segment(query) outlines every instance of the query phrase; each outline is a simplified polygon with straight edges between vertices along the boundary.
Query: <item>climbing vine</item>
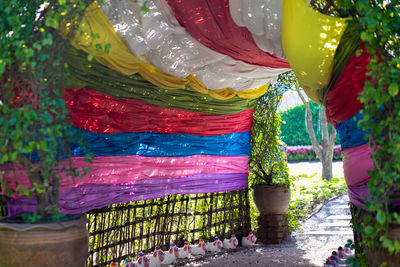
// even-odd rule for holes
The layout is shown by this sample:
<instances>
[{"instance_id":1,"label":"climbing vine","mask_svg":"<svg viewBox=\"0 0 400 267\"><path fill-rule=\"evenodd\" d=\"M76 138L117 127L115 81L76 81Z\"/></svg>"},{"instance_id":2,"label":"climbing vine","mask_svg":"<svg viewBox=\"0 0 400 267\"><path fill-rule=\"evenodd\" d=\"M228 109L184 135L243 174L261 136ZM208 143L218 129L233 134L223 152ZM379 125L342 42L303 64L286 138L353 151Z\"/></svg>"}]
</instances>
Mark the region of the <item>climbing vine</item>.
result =
<instances>
[{"instance_id":1,"label":"climbing vine","mask_svg":"<svg viewBox=\"0 0 400 267\"><path fill-rule=\"evenodd\" d=\"M368 1L340 0L339 5L343 13L350 14L353 23L361 25L360 37L369 51L373 56L370 62L368 75L372 80L366 82L360 101L366 105L362 111L363 117L358 126L365 130L372 129L369 138L375 169L369 173L371 177L368 187L370 193L366 207L371 212L372 216L367 216L362 225L364 244L370 247L381 246L388 249L389 253L399 254L400 250L400 241L396 239L390 239L388 235L389 224L393 222L400 223L400 215L398 206L394 205L399 193L400 185L400 100L399 92L400 76L400 41L399 37L400 29L400 5L398 1Z\"/></svg>"},{"instance_id":2,"label":"climbing vine","mask_svg":"<svg viewBox=\"0 0 400 267\"><path fill-rule=\"evenodd\" d=\"M75 28L90 0L63 0L43 1L21 0L1 0L0 16L3 20L0 24L0 101L0 165L7 164L6 172L0 173L1 189L2 193L34 196L37 201L37 214L29 218L35 220L49 213L57 214L57 206L59 191L59 177L55 169L65 169L71 177L77 177L79 173L78 169L73 169L70 164L58 164L59 160L69 157L68 144L73 138L66 117L65 103L62 97L62 89L64 85L64 78L68 71L68 66L66 62L69 47L68 36L58 34L62 26L69 27L69 35L75 34ZM30 186L20 185L17 179L4 179L4 177L16 177L12 172L24 167L31 182ZM59 216L54 216L48 219L57 220Z\"/></svg>"}]
</instances>

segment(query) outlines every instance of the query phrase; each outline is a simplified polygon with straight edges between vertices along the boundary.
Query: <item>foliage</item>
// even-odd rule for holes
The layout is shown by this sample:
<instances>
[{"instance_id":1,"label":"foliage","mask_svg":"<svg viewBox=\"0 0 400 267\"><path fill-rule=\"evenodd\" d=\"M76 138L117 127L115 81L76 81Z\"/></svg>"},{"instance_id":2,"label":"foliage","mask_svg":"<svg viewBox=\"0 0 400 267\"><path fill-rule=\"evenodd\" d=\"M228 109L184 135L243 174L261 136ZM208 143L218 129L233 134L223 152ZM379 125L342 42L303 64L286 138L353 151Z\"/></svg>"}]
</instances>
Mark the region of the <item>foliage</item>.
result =
<instances>
[{"instance_id":1,"label":"foliage","mask_svg":"<svg viewBox=\"0 0 400 267\"><path fill-rule=\"evenodd\" d=\"M285 158L286 156L283 150L283 145L278 136L280 132L280 117L276 110L277 110L277 106L282 96L282 92L278 85L270 86L270 87L266 94L260 98L254 111L253 118L252 137L251 141L252 149L249 161L249 177L250 185L252 186L260 184L283 185L288 188L290 185L290 181L286 162Z\"/></svg>"},{"instance_id":2,"label":"foliage","mask_svg":"<svg viewBox=\"0 0 400 267\"><path fill-rule=\"evenodd\" d=\"M70 176L77 177L80 173L66 161L59 164L59 160L68 157L68 144L74 140L66 122L66 111L61 90L67 70L66 57L69 45L67 40L59 35L58 30L65 21L71 22L69 34L74 34L74 22L79 21L85 8L89 4L89 0L28 1L4 0L0 12L3 21L0 25L0 84L1 88L0 93L0 165L6 165L6 170L0 173L1 193L35 196L37 201L37 214L32 217L41 218L50 213L57 213L57 206L59 191L59 177L55 169L65 169ZM17 180L4 179L6 173L8 177L13 177L13 170L25 168L30 181L30 187L20 186ZM13 190L11 185L16 185L17 191Z\"/></svg>"},{"instance_id":3,"label":"foliage","mask_svg":"<svg viewBox=\"0 0 400 267\"><path fill-rule=\"evenodd\" d=\"M350 14L353 19L350 23L358 23L361 27L360 36L366 47L373 56L370 63L370 70L367 75L373 80L366 82L360 101L367 104L362 111L363 117L359 124L364 130L371 129L369 137L370 145L374 144L372 156L375 163L375 170L370 172L371 179L368 185L370 194L366 207L375 217L368 217L363 228L363 238L368 246L380 245L388 249L389 253L400 253L400 240L392 240L386 235L389 223L394 222L400 223L399 208L392 205L391 200L397 198L400 185L400 166L399 162L400 156L400 97L399 93L400 75L400 17L399 13L400 5L398 1L367 1L341 0L339 2L342 13ZM380 137L383 131L384 137Z\"/></svg>"},{"instance_id":4,"label":"foliage","mask_svg":"<svg viewBox=\"0 0 400 267\"><path fill-rule=\"evenodd\" d=\"M312 146L297 146L295 147L288 147L286 150L286 154L288 162L305 161L316 161L320 160L318 159L314 150ZM333 159L336 160L341 160L342 158L341 150L340 146L335 146L334 149Z\"/></svg>"},{"instance_id":5,"label":"foliage","mask_svg":"<svg viewBox=\"0 0 400 267\"><path fill-rule=\"evenodd\" d=\"M310 137L306 128L305 121L305 105L298 105L281 112L280 111L280 115L282 119L281 132L280 136L283 142L285 142L288 146L311 145ZM318 122L319 118L320 106L310 100L310 107L312 115L313 121L313 127L317 137L318 142L322 141L321 140L321 130ZM339 140L337 135L335 142L335 144L340 144ZM329 126L329 130L330 130L332 126Z\"/></svg>"}]
</instances>

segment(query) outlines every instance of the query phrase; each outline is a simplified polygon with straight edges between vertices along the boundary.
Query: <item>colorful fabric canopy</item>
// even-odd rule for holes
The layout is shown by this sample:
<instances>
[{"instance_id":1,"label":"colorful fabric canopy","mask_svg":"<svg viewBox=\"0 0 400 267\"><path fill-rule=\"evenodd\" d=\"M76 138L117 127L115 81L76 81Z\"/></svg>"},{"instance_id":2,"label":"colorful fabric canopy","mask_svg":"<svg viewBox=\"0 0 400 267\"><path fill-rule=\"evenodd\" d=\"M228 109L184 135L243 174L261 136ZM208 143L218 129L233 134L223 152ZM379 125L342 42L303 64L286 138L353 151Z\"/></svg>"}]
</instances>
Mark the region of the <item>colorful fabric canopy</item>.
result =
<instances>
[{"instance_id":1,"label":"colorful fabric canopy","mask_svg":"<svg viewBox=\"0 0 400 267\"><path fill-rule=\"evenodd\" d=\"M204 45L217 52L230 56L235 59L251 64L275 68L289 68L287 61L264 51L259 48L253 39L251 34L247 28L238 26L233 20L229 8L229 0L214 1L210 0L182 1L175 0L167 0L173 11L176 18L195 39Z\"/></svg>"},{"instance_id":2,"label":"colorful fabric canopy","mask_svg":"<svg viewBox=\"0 0 400 267\"><path fill-rule=\"evenodd\" d=\"M153 65L163 71L176 77L185 78L192 74L208 89L217 89L230 88L235 91L242 91L256 88L276 81L278 74L288 71L288 68L273 68L251 65L212 50L198 42L183 28L175 18L169 6L164 0L150 1L146 4L150 12L140 12L140 4L129 0L111 1L107 0L102 2L101 7L114 29L123 39L133 54L138 57L144 57ZM281 40L279 35L277 39Z\"/></svg>"},{"instance_id":3,"label":"colorful fabric canopy","mask_svg":"<svg viewBox=\"0 0 400 267\"><path fill-rule=\"evenodd\" d=\"M95 1L86 11L77 32L70 41L73 47L68 56L69 73L63 95L75 136L86 142L86 147L72 143L69 147L72 155L71 164L78 169L89 169L86 176L73 180L62 170L67 161L61 159L56 173L61 176L60 208L67 213L79 213L111 204L150 199L172 194L206 193L247 188L248 162L253 111L258 97L266 92L269 83L275 81L277 75L292 68L308 96L318 104L325 104L328 121L337 128L342 143L345 176L351 201L360 206L369 177L367 171L374 167L366 141L363 137L368 133L360 130L357 125L362 105L357 99L365 82L366 67L370 59L361 43L362 55L356 56L355 51L359 45L358 26L347 26L344 19L323 15L313 10L302 0L219 0L161 0L147 1L149 12L140 12L140 4L128 0L114 1L104 0L99 8ZM0 166L0 170L15 170L4 175L13 187L12 178L18 177L18 184L29 187L28 177L23 167L10 164ZM34 200L20 199L15 194L9 204L10 214L33 210ZM83 159L85 150L95 155L90 164ZM69 30L66 23L62 32L66 36ZM96 60L88 61L88 53Z\"/></svg>"},{"instance_id":4,"label":"colorful fabric canopy","mask_svg":"<svg viewBox=\"0 0 400 267\"><path fill-rule=\"evenodd\" d=\"M95 1L93 4L88 7L82 20L75 34L71 40L71 44L75 47L93 55L95 59L104 65L125 75L130 75L138 73L148 81L159 87L167 89L177 89L188 85L197 91L206 94L211 92L192 74L182 78L175 77L160 70L149 63L145 60L137 57L129 50L119 35L114 31L113 27L101 9L97 5ZM214 96L218 96L223 99L232 97L237 94L234 90L226 88L211 93ZM254 98L258 97L264 93L266 89L264 85L257 89L260 93L256 94ZM64 34L68 33L68 29L64 29Z\"/></svg>"}]
</instances>

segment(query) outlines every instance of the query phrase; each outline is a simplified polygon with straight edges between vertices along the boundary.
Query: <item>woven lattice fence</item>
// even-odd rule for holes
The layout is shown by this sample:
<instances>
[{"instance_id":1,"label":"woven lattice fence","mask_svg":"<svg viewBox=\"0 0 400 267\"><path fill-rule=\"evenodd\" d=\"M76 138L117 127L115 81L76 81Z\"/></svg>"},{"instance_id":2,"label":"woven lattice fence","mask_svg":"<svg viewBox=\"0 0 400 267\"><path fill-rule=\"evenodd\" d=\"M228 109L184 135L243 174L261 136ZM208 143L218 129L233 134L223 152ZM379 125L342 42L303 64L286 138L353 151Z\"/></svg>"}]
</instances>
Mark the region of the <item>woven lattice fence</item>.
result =
<instances>
[{"instance_id":1,"label":"woven lattice fence","mask_svg":"<svg viewBox=\"0 0 400 267\"><path fill-rule=\"evenodd\" d=\"M237 235L246 234L250 231L250 221L248 195L248 189L229 192L189 195L170 195L166 197L153 200L136 202L129 204L119 204L91 211L87 214L89 220L88 227L90 235L90 245L87 266L108 266L110 262L124 260L127 256L135 257L138 251L151 252L156 245L166 250L171 241L182 247L184 241L188 240L195 244L200 238L210 240L217 234L220 238L227 237L232 233Z\"/></svg>"}]
</instances>

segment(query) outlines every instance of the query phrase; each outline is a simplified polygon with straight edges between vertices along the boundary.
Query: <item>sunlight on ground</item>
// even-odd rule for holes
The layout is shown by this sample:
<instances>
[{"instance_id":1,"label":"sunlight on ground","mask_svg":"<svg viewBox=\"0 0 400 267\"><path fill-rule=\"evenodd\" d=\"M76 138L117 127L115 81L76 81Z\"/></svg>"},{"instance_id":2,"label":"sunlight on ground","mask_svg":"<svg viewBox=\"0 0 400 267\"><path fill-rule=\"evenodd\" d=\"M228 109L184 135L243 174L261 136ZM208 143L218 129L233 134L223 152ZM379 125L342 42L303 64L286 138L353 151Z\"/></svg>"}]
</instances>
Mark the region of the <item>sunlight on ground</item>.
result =
<instances>
[{"instance_id":1,"label":"sunlight on ground","mask_svg":"<svg viewBox=\"0 0 400 267\"><path fill-rule=\"evenodd\" d=\"M322 164L318 161L315 161L311 162L304 162L292 163L288 163L289 170L289 174L292 175L297 176L303 174L310 175L314 173L316 173L320 175L322 174ZM343 177L343 165L342 161L337 161L332 163L332 169L334 178L335 177Z\"/></svg>"}]
</instances>

